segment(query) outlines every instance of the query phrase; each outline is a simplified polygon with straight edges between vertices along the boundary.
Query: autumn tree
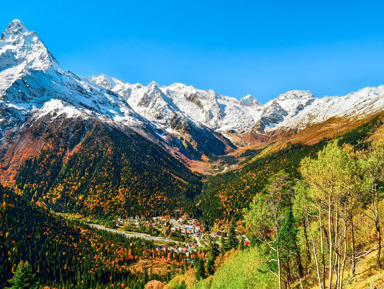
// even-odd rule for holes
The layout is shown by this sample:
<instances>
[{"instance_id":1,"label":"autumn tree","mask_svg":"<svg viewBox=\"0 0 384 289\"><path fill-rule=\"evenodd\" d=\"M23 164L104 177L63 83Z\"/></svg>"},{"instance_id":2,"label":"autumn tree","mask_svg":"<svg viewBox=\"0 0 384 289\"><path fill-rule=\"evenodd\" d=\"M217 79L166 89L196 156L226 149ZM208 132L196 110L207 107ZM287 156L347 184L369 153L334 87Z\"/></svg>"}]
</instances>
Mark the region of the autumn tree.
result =
<instances>
[{"instance_id":1,"label":"autumn tree","mask_svg":"<svg viewBox=\"0 0 384 289\"><path fill-rule=\"evenodd\" d=\"M260 245L266 246L269 250L271 256L269 260L271 271L277 277L279 288L282 288L282 264L290 255L295 250L293 244L296 238L296 229L291 226L291 219L292 215L291 208L291 200L293 192L291 183L288 175L283 170L271 177L268 184L263 192L255 196L248 209L244 209L244 220L249 231ZM273 272L275 266L277 273Z\"/></svg>"},{"instance_id":2,"label":"autumn tree","mask_svg":"<svg viewBox=\"0 0 384 289\"><path fill-rule=\"evenodd\" d=\"M315 261L317 278L319 284L319 288L322 289L325 278L325 272L321 273L320 263L318 255L324 257L324 250L322 233L320 230L320 253L316 241L311 228L311 223L315 220L320 220L319 224L321 229L321 209L310 197L308 192L309 188L308 184L303 181L298 181L294 187L295 195L293 206L293 212L296 219L303 219L303 228L305 239L306 249L309 263L311 260L311 251L313 251L313 256ZM307 231L309 231L311 242L311 246L308 240Z\"/></svg>"},{"instance_id":3,"label":"autumn tree","mask_svg":"<svg viewBox=\"0 0 384 289\"><path fill-rule=\"evenodd\" d=\"M383 199L384 165L384 149L377 149L375 150L363 155L359 162L359 166L361 170L361 174L363 183L363 187L362 202L368 213L366 213L369 219L373 221L375 228L376 232L377 246L377 263L379 268L382 267L380 259L381 257L381 232L380 219L379 202Z\"/></svg>"},{"instance_id":4,"label":"autumn tree","mask_svg":"<svg viewBox=\"0 0 384 289\"><path fill-rule=\"evenodd\" d=\"M353 224L353 212L355 208L356 200L356 195L359 190L359 181L357 177L357 168L350 148L341 149L336 141L329 144L322 150L318 154L318 158L304 158L301 163L301 167L300 171L305 182L309 186L304 193L308 194L302 200L306 204L298 205L306 216L313 210L317 213L320 239L320 251L322 259L322 272L320 288L326 288L325 281L326 266L328 270L328 288L334 287L339 288L343 288L343 278L348 256L348 250L351 246L349 236L354 235ZM328 254L327 263L324 254L326 247ZM302 201L296 198L297 203ZM356 248L352 248L353 253Z\"/></svg>"}]
</instances>

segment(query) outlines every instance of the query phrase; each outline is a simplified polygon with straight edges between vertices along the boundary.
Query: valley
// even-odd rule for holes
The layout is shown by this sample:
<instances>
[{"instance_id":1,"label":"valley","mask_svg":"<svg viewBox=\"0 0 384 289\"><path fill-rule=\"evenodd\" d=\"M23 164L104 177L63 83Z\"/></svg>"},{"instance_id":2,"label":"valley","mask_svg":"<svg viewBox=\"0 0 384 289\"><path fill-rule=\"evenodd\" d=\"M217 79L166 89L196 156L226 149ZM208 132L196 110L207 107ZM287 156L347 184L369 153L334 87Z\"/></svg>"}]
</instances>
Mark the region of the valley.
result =
<instances>
[{"instance_id":1,"label":"valley","mask_svg":"<svg viewBox=\"0 0 384 289\"><path fill-rule=\"evenodd\" d=\"M371 288L381 288L383 274L382 237L384 202L384 86L368 87L347 95L316 98L311 91L294 90L283 93L263 105L251 94L239 99L179 83L163 86L153 81L147 85L132 84L104 75L83 77L64 70L36 33L27 29L21 21L13 20L0 37L0 287L5 288L22 276L33 281L35 288L53 289L118 288L149 289L154 283L159 288L187 289L246 288L356 288L367 285ZM370 282L362 285L360 275Z\"/></svg>"}]
</instances>

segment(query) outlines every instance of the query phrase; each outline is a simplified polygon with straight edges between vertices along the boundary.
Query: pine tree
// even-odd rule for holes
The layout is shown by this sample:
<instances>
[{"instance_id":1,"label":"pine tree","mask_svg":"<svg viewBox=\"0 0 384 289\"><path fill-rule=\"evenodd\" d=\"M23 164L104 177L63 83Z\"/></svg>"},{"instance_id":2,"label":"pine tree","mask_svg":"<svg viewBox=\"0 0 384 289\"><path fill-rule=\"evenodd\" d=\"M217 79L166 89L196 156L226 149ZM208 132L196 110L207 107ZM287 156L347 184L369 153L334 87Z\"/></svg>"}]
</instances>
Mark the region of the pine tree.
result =
<instances>
[{"instance_id":1,"label":"pine tree","mask_svg":"<svg viewBox=\"0 0 384 289\"><path fill-rule=\"evenodd\" d=\"M196 276L197 280L204 279L206 277L205 270L205 264L203 259L201 258L197 258L196 260L195 258L196 266Z\"/></svg>"},{"instance_id":2,"label":"pine tree","mask_svg":"<svg viewBox=\"0 0 384 289\"><path fill-rule=\"evenodd\" d=\"M259 245L263 245L269 249L271 258L269 264L271 272L277 272L275 274L278 279L278 288L281 289L283 287L282 280L282 267L284 260L290 249L287 245L291 245L282 236L282 232L286 233L291 229L287 227L288 225L289 217L292 216L290 199L293 194L292 185L288 175L283 170L269 178L269 183L265 188L264 192L256 195L250 205L249 209L244 209L244 220L250 232L257 241Z\"/></svg>"},{"instance_id":3,"label":"pine tree","mask_svg":"<svg viewBox=\"0 0 384 289\"><path fill-rule=\"evenodd\" d=\"M215 271L214 268L215 257L213 256L212 256L208 258L207 265L207 270L208 274L213 275L214 271Z\"/></svg>"},{"instance_id":4,"label":"pine tree","mask_svg":"<svg viewBox=\"0 0 384 289\"><path fill-rule=\"evenodd\" d=\"M20 261L20 262L15 270L13 278L8 281L12 286L7 288L9 289L38 289L39 285L38 278L33 274L31 265L27 262Z\"/></svg>"}]
</instances>

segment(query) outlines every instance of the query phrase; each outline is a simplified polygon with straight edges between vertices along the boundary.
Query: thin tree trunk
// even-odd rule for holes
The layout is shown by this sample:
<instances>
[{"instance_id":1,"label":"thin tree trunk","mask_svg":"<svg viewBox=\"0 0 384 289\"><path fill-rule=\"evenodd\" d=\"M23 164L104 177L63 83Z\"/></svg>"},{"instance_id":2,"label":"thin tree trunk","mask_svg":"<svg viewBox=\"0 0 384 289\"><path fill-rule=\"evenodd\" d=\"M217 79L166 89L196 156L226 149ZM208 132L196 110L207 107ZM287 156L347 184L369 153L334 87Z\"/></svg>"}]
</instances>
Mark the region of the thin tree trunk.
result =
<instances>
[{"instance_id":1,"label":"thin tree trunk","mask_svg":"<svg viewBox=\"0 0 384 289\"><path fill-rule=\"evenodd\" d=\"M340 259L339 246L339 223L338 206L336 205L335 213L336 213L333 229L334 235L334 243L335 259L335 264L334 262L335 269L334 267L335 275L335 286L333 287L337 288L339 280Z\"/></svg>"},{"instance_id":2,"label":"thin tree trunk","mask_svg":"<svg viewBox=\"0 0 384 289\"><path fill-rule=\"evenodd\" d=\"M339 258L338 254L336 252L335 256L335 260L334 263L335 261L334 267L335 279L334 288L337 289L338 281L339 281L338 278L338 266L337 266Z\"/></svg>"},{"instance_id":3,"label":"thin tree trunk","mask_svg":"<svg viewBox=\"0 0 384 289\"><path fill-rule=\"evenodd\" d=\"M322 223L321 212L319 208L319 214L320 232L320 237L321 247L322 265L322 277L323 287L324 289L326 288L325 283L325 252L324 248L323 233L323 225Z\"/></svg>"},{"instance_id":4,"label":"thin tree trunk","mask_svg":"<svg viewBox=\"0 0 384 289\"><path fill-rule=\"evenodd\" d=\"M346 263L347 255L347 225L344 221L345 226L344 227L344 234L345 232L344 241L344 254L342 267L340 276L341 280L339 288L342 289L343 287L344 272ZM355 260L354 261L355 255L355 250L353 247L352 262L352 266L356 265L354 264ZM354 242L353 229L353 222L351 222L352 229L351 227L352 233L352 242ZM352 276L356 275L355 274L355 270L353 267L352 272ZM353 246L354 248L354 243Z\"/></svg>"},{"instance_id":5,"label":"thin tree trunk","mask_svg":"<svg viewBox=\"0 0 384 289\"><path fill-rule=\"evenodd\" d=\"M320 274L320 269L317 254L315 243L313 237L312 230L311 232L310 224L308 220L308 216L306 216L307 220L307 223L309 227L309 231L312 243L313 250L315 261L317 274L319 285L319 289L324 289L326 288L322 286L322 280ZM321 231L320 229L320 232L322 235Z\"/></svg>"},{"instance_id":6,"label":"thin tree trunk","mask_svg":"<svg viewBox=\"0 0 384 289\"><path fill-rule=\"evenodd\" d=\"M355 236L355 232L354 228L353 215L351 214L350 218L351 224L351 228L352 246L352 275L355 275L356 271L356 253ZM347 238L345 235L345 239ZM346 251L345 252L346 254Z\"/></svg>"},{"instance_id":7,"label":"thin tree trunk","mask_svg":"<svg viewBox=\"0 0 384 289\"><path fill-rule=\"evenodd\" d=\"M338 254L337 269L337 283L335 285L336 288L338 289L340 285L338 284L342 283L341 272L341 255L339 256Z\"/></svg>"},{"instance_id":8,"label":"thin tree trunk","mask_svg":"<svg viewBox=\"0 0 384 289\"><path fill-rule=\"evenodd\" d=\"M328 206L329 204L328 213L328 222L329 247L329 280L328 285L329 289L333 288L332 287L332 280L333 274L332 269L333 259L332 250L333 252L332 239L332 207L331 209L332 194L330 194L328 200Z\"/></svg>"},{"instance_id":9,"label":"thin tree trunk","mask_svg":"<svg viewBox=\"0 0 384 289\"><path fill-rule=\"evenodd\" d=\"M381 229L379 221L379 218L377 214L376 220L376 224L377 236L378 245L377 262L378 266L381 270Z\"/></svg>"},{"instance_id":10,"label":"thin tree trunk","mask_svg":"<svg viewBox=\"0 0 384 289\"><path fill-rule=\"evenodd\" d=\"M307 225L305 220L303 220L304 234L306 244L307 252L307 256L310 264L311 260L310 248L309 244L307 232Z\"/></svg>"},{"instance_id":11,"label":"thin tree trunk","mask_svg":"<svg viewBox=\"0 0 384 289\"><path fill-rule=\"evenodd\" d=\"M334 257L334 276L335 274L333 288L336 289L338 289L338 284L339 280L338 271L339 257L337 253L336 253Z\"/></svg>"}]
</instances>

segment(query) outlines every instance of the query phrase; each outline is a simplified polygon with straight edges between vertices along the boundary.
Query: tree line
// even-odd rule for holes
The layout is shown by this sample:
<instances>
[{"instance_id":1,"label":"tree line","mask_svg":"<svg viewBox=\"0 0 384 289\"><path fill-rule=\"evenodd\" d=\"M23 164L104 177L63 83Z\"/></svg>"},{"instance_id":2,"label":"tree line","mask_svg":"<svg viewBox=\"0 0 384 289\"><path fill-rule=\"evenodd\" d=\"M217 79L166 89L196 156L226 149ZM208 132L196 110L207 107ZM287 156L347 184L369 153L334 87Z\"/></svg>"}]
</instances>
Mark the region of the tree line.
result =
<instances>
[{"instance_id":1,"label":"tree line","mask_svg":"<svg viewBox=\"0 0 384 289\"><path fill-rule=\"evenodd\" d=\"M18 282L28 282L36 278L40 285L61 288L116 288L122 284L128 288L143 288L148 281L155 279L163 282L169 280L175 272L180 272L187 264L185 255L169 251L157 251L154 242L139 238L127 238L122 235L92 228L85 224L78 222L65 220L50 213L45 209L29 202L25 197L17 195L9 189L0 186L0 288L4 288ZM134 265L140 262L141 259L150 262L161 262L165 265L166 271L148 270L144 269L140 270L134 269Z\"/></svg>"},{"instance_id":2,"label":"tree line","mask_svg":"<svg viewBox=\"0 0 384 289\"><path fill-rule=\"evenodd\" d=\"M384 149L380 147L366 147L359 150L348 144L340 145L335 140L326 146L314 157L304 157L300 163L300 179L293 179L286 171L281 171L271 177L263 192L255 196L248 208L244 210L244 221L255 245L265 253L269 274L275 276L278 288L289 288L292 283L300 281L302 287L315 279L320 289L332 288L341 289L351 283L356 274L356 267L361 259L370 254L376 254L376 266L382 269L382 219L384 172Z\"/></svg>"}]
</instances>

